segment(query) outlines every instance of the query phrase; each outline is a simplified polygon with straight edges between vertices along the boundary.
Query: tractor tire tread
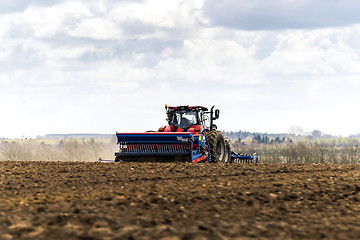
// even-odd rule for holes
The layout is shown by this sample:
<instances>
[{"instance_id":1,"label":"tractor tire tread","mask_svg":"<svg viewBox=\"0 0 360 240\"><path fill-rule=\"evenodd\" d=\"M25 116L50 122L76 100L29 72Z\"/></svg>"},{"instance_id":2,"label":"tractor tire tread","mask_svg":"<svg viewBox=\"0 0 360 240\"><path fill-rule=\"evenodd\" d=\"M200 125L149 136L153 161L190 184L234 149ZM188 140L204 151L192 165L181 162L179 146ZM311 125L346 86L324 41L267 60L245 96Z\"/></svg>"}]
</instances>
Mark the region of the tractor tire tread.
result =
<instances>
[{"instance_id":1,"label":"tractor tire tread","mask_svg":"<svg viewBox=\"0 0 360 240\"><path fill-rule=\"evenodd\" d=\"M225 139L220 131L214 130L207 132L207 136L210 150L211 160L211 162L225 162L225 153L226 149L225 144ZM220 144L222 149L220 149L221 151L220 157L219 155L216 150L217 150L218 144Z\"/></svg>"}]
</instances>

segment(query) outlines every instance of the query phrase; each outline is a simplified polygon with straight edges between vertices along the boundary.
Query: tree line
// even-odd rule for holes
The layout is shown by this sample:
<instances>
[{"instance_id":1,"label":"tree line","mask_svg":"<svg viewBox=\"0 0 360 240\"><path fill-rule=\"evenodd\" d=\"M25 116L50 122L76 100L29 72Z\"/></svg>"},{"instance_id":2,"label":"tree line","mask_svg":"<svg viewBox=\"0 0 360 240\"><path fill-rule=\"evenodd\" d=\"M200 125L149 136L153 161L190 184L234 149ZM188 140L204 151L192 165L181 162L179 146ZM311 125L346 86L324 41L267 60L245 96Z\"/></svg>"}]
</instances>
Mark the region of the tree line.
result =
<instances>
[{"instance_id":1,"label":"tree line","mask_svg":"<svg viewBox=\"0 0 360 240\"><path fill-rule=\"evenodd\" d=\"M256 152L260 157L260 162L265 163L336 163L347 164L360 163L360 137L350 136L352 137L336 137L322 134L318 131L315 131L308 135L280 134L264 134L244 132L235 132L231 133L224 132L224 135L230 139L231 145L233 150L240 153L252 154Z\"/></svg>"}]
</instances>

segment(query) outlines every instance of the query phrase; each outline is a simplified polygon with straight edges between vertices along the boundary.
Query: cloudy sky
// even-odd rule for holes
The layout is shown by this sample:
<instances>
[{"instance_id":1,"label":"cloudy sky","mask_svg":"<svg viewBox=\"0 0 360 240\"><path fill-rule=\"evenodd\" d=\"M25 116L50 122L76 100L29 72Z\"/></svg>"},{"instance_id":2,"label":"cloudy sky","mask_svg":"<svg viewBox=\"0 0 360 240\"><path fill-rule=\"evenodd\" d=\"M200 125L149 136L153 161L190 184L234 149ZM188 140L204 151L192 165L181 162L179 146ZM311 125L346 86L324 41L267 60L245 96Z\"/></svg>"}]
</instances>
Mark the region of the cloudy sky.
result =
<instances>
[{"instance_id":1,"label":"cloudy sky","mask_svg":"<svg viewBox=\"0 0 360 240\"><path fill-rule=\"evenodd\" d=\"M49 133L113 133L117 131L136 131L155 130L166 123L164 105L214 105L222 111L217 124L221 130L237 130L275 133L292 131L296 125L307 132L319 130L325 133L344 136L360 133L359 89L360 85L360 1L352 0L191 0L14 0L0 2L0 137L33 137Z\"/></svg>"}]
</instances>

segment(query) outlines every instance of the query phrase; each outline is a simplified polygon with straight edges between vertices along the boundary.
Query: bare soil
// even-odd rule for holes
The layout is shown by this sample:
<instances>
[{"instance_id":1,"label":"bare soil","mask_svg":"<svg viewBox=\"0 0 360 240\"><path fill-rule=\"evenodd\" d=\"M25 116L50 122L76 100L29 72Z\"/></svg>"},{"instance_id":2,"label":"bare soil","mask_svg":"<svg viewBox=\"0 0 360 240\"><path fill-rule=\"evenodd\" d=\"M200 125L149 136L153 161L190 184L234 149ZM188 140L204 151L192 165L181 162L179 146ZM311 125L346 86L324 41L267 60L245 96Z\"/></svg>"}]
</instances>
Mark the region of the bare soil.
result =
<instances>
[{"instance_id":1,"label":"bare soil","mask_svg":"<svg viewBox=\"0 0 360 240\"><path fill-rule=\"evenodd\" d=\"M360 165L237 164L150 163L91 163L69 162L0 162L0 239L185 239L247 239L251 238L282 239L360 239Z\"/></svg>"}]
</instances>

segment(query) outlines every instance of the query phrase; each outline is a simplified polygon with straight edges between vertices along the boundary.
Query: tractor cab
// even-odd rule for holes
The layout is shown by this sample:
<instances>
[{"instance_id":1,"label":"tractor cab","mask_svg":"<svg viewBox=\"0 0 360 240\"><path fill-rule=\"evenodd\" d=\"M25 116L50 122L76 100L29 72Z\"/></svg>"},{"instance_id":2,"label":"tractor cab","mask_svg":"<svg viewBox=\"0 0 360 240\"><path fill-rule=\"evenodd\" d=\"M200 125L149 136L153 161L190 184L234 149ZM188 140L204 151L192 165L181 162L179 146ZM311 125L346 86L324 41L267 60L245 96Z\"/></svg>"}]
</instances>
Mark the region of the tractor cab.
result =
<instances>
[{"instance_id":1,"label":"tractor cab","mask_svg":"<svg viewBox=\"0 0 360 240\"><path fill-rule=\"evenodd\" d=\"M165 106L167 112L167 116L168 126L163 127L159 128L159 132L191 132L195 134L199 134L203 132L204 128L207 129L206 124L206 120L210 120L205 114L209 110L205 107L199 106L187 106L169 107Z\"/></svg>"}]
</instances>

